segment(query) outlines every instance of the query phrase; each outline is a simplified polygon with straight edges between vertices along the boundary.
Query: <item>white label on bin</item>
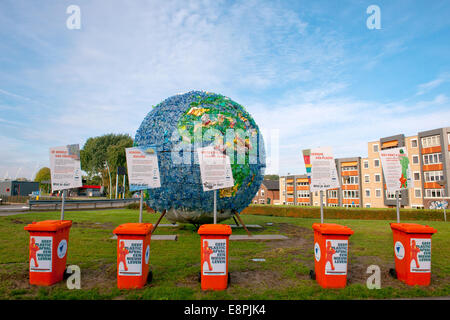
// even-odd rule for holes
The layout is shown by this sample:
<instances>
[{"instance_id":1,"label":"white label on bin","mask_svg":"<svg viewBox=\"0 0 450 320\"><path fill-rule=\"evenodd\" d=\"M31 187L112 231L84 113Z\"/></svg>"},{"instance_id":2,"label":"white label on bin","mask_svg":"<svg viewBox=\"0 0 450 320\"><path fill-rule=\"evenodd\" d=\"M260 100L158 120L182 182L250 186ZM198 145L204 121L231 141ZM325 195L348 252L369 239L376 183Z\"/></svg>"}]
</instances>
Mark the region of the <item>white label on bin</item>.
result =
<instances>
[{"instance_id":1,"label":"white label on bin","mask_svg":"<svg viewBox=\"0 0 450 320\"><path fill-rule=\"evenodd\" d=\"M31 236L29 246L29 254L30 272L52 272L52 257L53 237L49 236Z\"/></svg>"},{"instance_id":2,"label":"white label on bin","mask_svg":"<svg viewBox=\"0 0 450 320\"><path fill-rule=\"evenodd\" d=\"M403 245L400 241L396 241L394 247L394 252L397 259L402 260L404 258L405 254L405 250Z\"/></svg>"},{"instance_id":3,"label":"white label on bin","mask_svg":"<svg viewBox=\"0 0 450 320\"><path fill-rule=\"evenodd\" d=\"M431 272L431 239L413 238L412 237L410 245L410 272L419 273L427 273Z\"/></svg>"},{"instance_id":4,"label":"white label on bin","mask_svg":"<svg viewBox=\"0 0 450 320\"><path fill-rule=\"evenodd\" d=\"M119 241L118 256L118 272L120 276L141 276L142 274L143 243L143 240L132 240L122 239Z\"/></svg>"},{"instance_id":5,"label":"white label on bin","mask_svg":"<svg viewBox=\"0 0 450 320\"><path fill-rule=\"evenodd\" d=\"M325 250L324 254L325 260L325 275L347 275L347 267L348 245L348 240L337 240L327 239L325 245Z\"/></svg>"},{"instance_id":6,"label":"white label on bin","mask_svg":"<svg viewBox=\"0 0 450 320\"><path fill-rule=\"evenodd\" d=\"M316 261L319 262L321 257L321 253L319 244L316 242L314 246L314 253Z\"/></svg>"},{"instance_id":7,"label":"white label on bin","mask_svg":"<svg viewBox=\"0 0 450 320\"><path fill-rule=\"evenodd\" d=\"M65 257L67 250L67 241L68 240L64 239L63 240L62 239L58 245L57 250L57 254L60 259L63 259Z\"/></svg>"},{"instance_id":8,"label":"white label on bin","mask_svg":"<svg viewBox=\"0 0 450 320\"><path fill-rule=\"evenodd\" d=\"M202 275L226 275L226 267L227 259L226 255L227 249L226 247L227 243L226 239L204 239L202 243Z\"/></svg>"}]
</instances>

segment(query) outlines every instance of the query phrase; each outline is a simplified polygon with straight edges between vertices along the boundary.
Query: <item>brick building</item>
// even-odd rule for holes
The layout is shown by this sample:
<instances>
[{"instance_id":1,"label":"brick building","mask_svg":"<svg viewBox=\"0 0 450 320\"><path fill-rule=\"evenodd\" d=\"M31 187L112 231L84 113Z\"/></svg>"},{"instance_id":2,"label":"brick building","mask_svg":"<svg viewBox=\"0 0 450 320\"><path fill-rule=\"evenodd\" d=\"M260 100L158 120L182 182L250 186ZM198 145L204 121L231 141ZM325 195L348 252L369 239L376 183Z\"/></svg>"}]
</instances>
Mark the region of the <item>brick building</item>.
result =
<instances>
[{"instance_id":1,"label":"brick building","mask_svg":"<svg viewBox=\"0 0 450 320\"><path fill-rule=\"evenodd\" d=\"M259 189L252 202L255 204L279 204L280 202L279 181L277 180L263 180L263 181Z\"/></svg>"}]
</instances>

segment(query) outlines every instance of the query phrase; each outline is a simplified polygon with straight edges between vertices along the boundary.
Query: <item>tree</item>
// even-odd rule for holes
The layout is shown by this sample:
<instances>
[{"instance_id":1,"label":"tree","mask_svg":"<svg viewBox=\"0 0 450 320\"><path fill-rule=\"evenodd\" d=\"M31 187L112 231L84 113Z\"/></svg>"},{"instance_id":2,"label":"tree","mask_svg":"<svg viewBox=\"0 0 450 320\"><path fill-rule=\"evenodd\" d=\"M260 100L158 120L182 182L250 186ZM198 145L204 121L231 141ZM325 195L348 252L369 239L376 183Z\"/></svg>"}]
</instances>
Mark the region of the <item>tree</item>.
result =
<instances>
[{"instance_id":1,"label":"tree","mask_svg":"<svg viewBox=\"0 0 450 320\"><path fill-rule=\"evenodd\" d=\"M40 186L40 188L44 190L46 193L50 192L50 184L51 176L50 169L47 167L43 167L37 172L34 180L35 182L39 182Z\"/></svg>"},{"instance_id":2,"label":"tree","mask_svg":"<svg viewBox=\"0 0 450 320\"><path fill-rule=\"evenodd\" d=\"M126 166L126 161L125 148L132 147L133 145L133 139L127 134L107 134L102 136L89 138L80 151L81 163L82 170L88 174L87 180L96 180L96 177L101 177L104 187L109 187L109 176L108 172L105 168L105 161L107 161L111 172L112 183L115 181L114 176L118 166Z\"/></svg>"},{"instance_id":3,"label":"tree","mask_svg":"<svg viewBox=\"0 0 450 320\"><path fill-rule=\"evenodd\" d=\"M274 174L268 174L270 175L265 175L264 178L266 180L279 180L279 176Z\"/></svg>"}]
</instances>

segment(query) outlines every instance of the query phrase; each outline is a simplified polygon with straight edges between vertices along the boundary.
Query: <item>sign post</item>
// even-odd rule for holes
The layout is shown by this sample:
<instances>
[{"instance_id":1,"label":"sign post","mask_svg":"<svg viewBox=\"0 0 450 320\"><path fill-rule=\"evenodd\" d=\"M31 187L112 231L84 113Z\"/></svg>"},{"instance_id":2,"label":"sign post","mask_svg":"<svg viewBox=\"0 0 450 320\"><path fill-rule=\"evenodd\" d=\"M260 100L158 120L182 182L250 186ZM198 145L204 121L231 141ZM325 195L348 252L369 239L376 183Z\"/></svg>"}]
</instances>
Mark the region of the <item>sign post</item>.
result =
<instances>
[{"instance_id":1,"label":"sign post","mask_svg":"<svg viewBox=\"0 0 450 320\"><path fill-rule=\"evenodd\" d=\"M320 147L322 148L309 149L303 150L304 162L308 173L310 172L310 192L320 191L320 203L321 223L324 223L323 202L323 192L329 189L339 188L340 186L338 179L336 167L332 154L332 150L331 147Z\"/></svg>"},{"instance_id":2,"label":"sign post","mask_svg":"<svg viewBox=\"0 0 450 320\"><path fill-rule=\"evenodd\" d=\"M126 148L126 158L127 162L129 187L130 191L140 191L140 204L139 223L142 223L143 195L143 191L152 188L157 188L161 187L157 153L152 146L140 146L138 147Z\"/></svg>"},{"instance_id":3,"label":"sign post","mask_svg":"<svg viewBox=\"0 0 450 320\"><path fill-rule=\"evenodd\" d=\"M321 220L322 225L324 222L323 205L323 190L320 190L320 206Z\"/></svg>"},{"instance_id":4,"label":"sign post","mask_svg":"<svg viewBox=\"0 0 450 320\"><path fill-rule=\"evenodd\" d=\"M217 224L217 189L228 188L234 186L234 181L232 173L230 159L227 155L211 146L198 148L197 151L200 167L201 177L203 187L203 191L213 191L214 202L213 206L214 224Z\"/></svg>"},{"instance_id":5,"label":"sign post","mask_svg":"<svg viewBox=\"0 0 450 320\"><path fill-rule=\"evenodd\" d=\"M61 216L60 220L64 220L64 212L65 204L66 190L63 190L62 197L61 212Z\"/></svg>"},{"instance_id":6,"label":"sign post","mask_svg":"<svg viewBox=\"0 0 450 320\"><path fill-rule=\"evenodd\" d=\"M61 220L64 220L64 215L66 192L67 189L77 188L82 187L81 165L80 158L80 151L78 143L77 144L69 145L51 148L49 153L50 157L51 184L52 192L62 190Z\"/></svg>"},{"instance_id":7,"label":"sign post","mask_svg":"<svg viewBox=\"0 0 450 320\"><path fill-rule=\"evenodd\" d=\"M401 190L409 189L412 185L411 175L406 147L400 147L379 151L384 176L386 183L386 188L389 193L395 192L396 200L397 223L400 223L400 199L399 199Z\"/></svg>"}]
</instances>

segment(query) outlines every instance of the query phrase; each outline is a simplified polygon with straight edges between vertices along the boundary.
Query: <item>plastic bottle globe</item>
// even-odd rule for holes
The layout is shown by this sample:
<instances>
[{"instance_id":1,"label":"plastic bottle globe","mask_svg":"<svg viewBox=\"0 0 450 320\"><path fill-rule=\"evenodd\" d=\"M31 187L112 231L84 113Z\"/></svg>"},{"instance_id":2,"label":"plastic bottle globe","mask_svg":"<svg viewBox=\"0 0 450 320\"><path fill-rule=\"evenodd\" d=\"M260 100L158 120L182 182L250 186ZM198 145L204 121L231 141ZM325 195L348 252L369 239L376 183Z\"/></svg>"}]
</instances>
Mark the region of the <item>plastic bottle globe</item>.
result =
<instances>
[{"instance_id":1,"label":"plastic bottle globe","mask_svg":"<svg viewBox=\"0 0 450 320\"><path fill-rule=\"evenodd\" d=\"M203 191L200 169L198 162L197 148L211 146L229 156L235 186L217 190L217 221L220 222L233 216L235 212L240 212L249 205L261 185L265 168L265 155L263 139L258 127L253 119L243 106L222 95L203 91L194 91L173 96L156 105L147 115L137 131L134 142L134 146L149 146L157 152L161 184L160 188L147 189L144 194L147 205L160 212L167 209L165 218L172 222L200 224L213 222L214 191Z\"/></svg>"}]
</instances>

